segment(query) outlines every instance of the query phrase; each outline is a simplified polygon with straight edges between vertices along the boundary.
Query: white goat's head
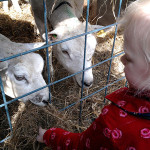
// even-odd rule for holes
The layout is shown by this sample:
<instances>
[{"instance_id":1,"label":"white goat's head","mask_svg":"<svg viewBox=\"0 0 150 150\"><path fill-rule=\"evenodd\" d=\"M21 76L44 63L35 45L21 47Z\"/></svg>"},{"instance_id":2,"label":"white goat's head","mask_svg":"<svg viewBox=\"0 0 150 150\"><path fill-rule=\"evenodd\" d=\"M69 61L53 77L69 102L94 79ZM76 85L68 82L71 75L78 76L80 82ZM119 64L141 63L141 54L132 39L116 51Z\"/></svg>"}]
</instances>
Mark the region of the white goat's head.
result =
<instances>
[{"instance_id":1,"label":"white goat's head","mask_svg":"<svg viewBox=\"0 0 150 150\"><path fill-rule=\"evenodd\" d=\"M72 74L77 72L83 70L84 51L85 43L85 37L83 36L72 40L61 43L53 46L53 51L58 60L65 69ZM48 38L54 42L54 41L58 41L64 39L74 36L78 34L84 33L85 26L79 27L81 26L77 26L76 29L69 31L64 26L56 29L51 32L48 33ZM85 62L85 69L91 66L92 64L92 57L94 53L96 47L97 41L96 43L96 38L91 34L90 33L87 37L86 55ZM85 71L84 76L84 88L89 87L91 86L93 82L93 78L92 69L89 69ZM79 86L82 86L82 73L75 75L75 80ZM45 35L44 33L43 37L43 39Z\"/></svg>"},{"instance_id":2,"label":"white goat's head","mask_svg":"<svg viewBox=\"0 0 150 150\"><path fill-rule=\"evenodd\" d=\"M25 55L12 59L6 62L7 63L8 62L8 69L6 64L1 65L1 67L4 66L5 67L3 71L0 73L4 73L2 75L2 78L4 86L4 90L6 94L7 95L13 98L20 96L37 89L46 85L45 81L43 78L42 73L44 62L42 58L39 54L34 53L30 53L30 54ZM48 92L48 88L45 88L41 90L25 97L21 98L22 101L25 102L29 100L33 103L40 106L45 106L48 102L48 97L49 99Z\"/></svg>"}]
</instances>

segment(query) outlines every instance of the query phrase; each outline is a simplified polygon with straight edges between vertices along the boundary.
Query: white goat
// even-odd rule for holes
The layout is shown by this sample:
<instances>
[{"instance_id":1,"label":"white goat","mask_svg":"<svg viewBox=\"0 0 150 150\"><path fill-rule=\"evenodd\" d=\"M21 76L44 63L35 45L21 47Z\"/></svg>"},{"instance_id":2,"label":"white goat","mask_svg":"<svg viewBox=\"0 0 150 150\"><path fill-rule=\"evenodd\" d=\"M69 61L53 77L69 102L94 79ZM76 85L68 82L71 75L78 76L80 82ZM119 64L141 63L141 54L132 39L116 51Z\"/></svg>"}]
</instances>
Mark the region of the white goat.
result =
<instances>
[{"instance_id":1,"label":"white goat","mask_svg":"<svg viewBox=\"0 0 150 150\"><path fill-rule=\"evenodd\" d=\"M57 41L71 37L85 32L85 23L82 23L78 18L82 15L83 7L83 0L68 0L64 1L60 0L48 0L50 1L46 1L47 10L47 14L48 20L52 26L54 30L48 33L49 39L53 41L51 42ZM83 69L84 47L85 42L84 41L84 36L82 36L82 37L61 43L62 44L54 45L53 47L54 53L59 61L63 67L71 73L75 73L82 70ZM44 17L44 13L43 0L31 0L31 4L34 15L35 21L42 37L45 38ZM92 36L91 34L87 36L87 46L85 62L85 68L87 68L91 66L92 65L91 61L94 53L97 42L96 43L96 39L93 34ZM84 76L84 87L89 87L91 86L93 82L93 78L92 69L90 69L85 71ZM75 75L75 80L80 87L82 84L82 73Z\"/></svg>"},{"instance_id":2,"label":"white goat","mask_svg":"<svg viewBox=\"0 0 150 150\"><path fill-rule=\"evenodd\" d=\"M11 0L12 4L14 8L17 12L21 12L21 9L19 5L19 0ZM8 12L8 6L9 0L7 1L3 1L3 10L6 12Z\"/></svg>"},{"instance_id":3,"label":"white goat","mask_svg":"<svg viewBox=\"0 0 150 150\"><path fill-rule=\"evenodd\" d=\"M44 78L43 80L42 72L44 64L43 58L38 54L34 53L31 53L24 55L2 62L0 62L0 75L2 79L4 87L5 94L13 98L18 97L32 91L37 89L46 85ZM42 46L44 44L43 42L39 43L16 43L11 41L7 38L1 34L0 35L0 59L6 58L6 57L29 50L35 48ZM21 101L25 102L29 100L33 103L40 106L45 106L48 102L49 94L48 88L44 88L44 89L22 98Z\"/></svg>"}]
</instances>

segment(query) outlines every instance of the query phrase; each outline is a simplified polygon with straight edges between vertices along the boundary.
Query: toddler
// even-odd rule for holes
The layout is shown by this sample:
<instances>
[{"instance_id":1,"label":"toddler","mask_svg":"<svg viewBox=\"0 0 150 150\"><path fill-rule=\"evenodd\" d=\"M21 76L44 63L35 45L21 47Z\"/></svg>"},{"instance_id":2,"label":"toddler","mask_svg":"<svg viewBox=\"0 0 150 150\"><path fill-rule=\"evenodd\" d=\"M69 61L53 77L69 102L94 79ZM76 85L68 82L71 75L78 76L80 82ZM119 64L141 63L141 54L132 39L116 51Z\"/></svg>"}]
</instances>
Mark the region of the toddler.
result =
<instances>
[{"instance_id":1,"label":"toddler","mask_svg":"<svg viewBox=\"0 0 150 150\"><path fill-rule=\"evenodd\" d=\"M129 84L129 88L125 87L118 90L106 96L107 99L111 101L110 105L104 107L100 115L92 124L88 129L81 133L73 133L64 130L60 128L52 128L47 130L40 128L39 130L39 134L37 137L37 141L44 143L49 146L54 150L150 150L150 0L137 0L129 5L125 11L123 17L120 21L124 27L124 48L125 54L121 60L125 67L124 69L127 80Z\"/></svg>"}]
</instances>

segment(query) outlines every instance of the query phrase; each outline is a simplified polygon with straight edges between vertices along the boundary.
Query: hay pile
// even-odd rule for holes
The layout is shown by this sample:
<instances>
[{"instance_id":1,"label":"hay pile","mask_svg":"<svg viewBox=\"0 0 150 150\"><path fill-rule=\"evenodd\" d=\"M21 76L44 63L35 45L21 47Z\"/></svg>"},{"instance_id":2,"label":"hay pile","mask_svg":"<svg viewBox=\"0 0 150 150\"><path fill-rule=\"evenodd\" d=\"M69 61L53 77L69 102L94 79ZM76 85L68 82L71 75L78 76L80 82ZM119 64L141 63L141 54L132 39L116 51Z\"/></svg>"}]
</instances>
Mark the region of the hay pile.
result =
<instances>
[{"instance_id":1,"label":"hay pile","mask_svg":"<svg viewBox=\"0 0 150 150\"><path fill-rule=\"evenodd\" d=\"M12 123L13 127L13 138L7 141L0 147L1 149L16 150L39 150L46 149L45 145L36 143L36 138L38 131L38 127L41 126L44 128L56 127L60 127L70 131L77 132L82 131L89 127L93 119L97 117L101 111L101 108L108 103L103 103L105 93L104 89L100 92L85 100L82 105L82 123L80 128L78 122L80 109L79 108L80 103L79 102L72 107L62 112L57 111L75 102L79 101L81 94L80 88L74 84L72 77L51 87L52 98L52 102L53 106L41 107L36 106L30 103L24 104L17 102L8 105ZM10 7L10 11L6 14L1 8L0 21L0 32L9 38L13 41L18 42L36 42L40 41L40 37L34 33L34 25L35 25L33 17L31 13L29 4L21 4L22 11L23 12L19 14L14 11L12 7ZM93 59L95 64L106 59L110 57L113 43L113 39L114 31L113 31L104 37L97 37L98 44ZM102 88L106 85L107 77L109 66L109 61L103 64L94 68L93 67L94 81L93 85L88 91L84 90L83 96L86 96L91 93ZM111 73L109 83L114 81L123 76L122 69L119 57L113 60L112 65ZM0 114L2 114L2 117L0 117L0 137L5 138L9 133L7 117L5 113L5 108L0 109ZM60 79L68 75L68 72L53 58L53 65L55 72L53 81ZM114 54L116 54L123 50L122 46L123 40L121 33L118 33L116 41ZM108 94L123 86L125 81L121 81L108 88ZM0 95L0 101L3 99ZM121 68L121 70L118 69Z\"/></svg>"},{"instance_id":2,"label":"hay pile","mask_svg":"<svg viewBox=\"0 0 150 150\"><path fill-rule=\"evenodd\" d=\"M75 124L69 119L67 114L58 112L55 107L49 104L47 107L40 107L36 106L31 103L27 103L25 106L23 103L20 103L20 104L17 111L16 112L12 117L13 133L13 138L9 140L6 141L4 147L6 148L4 149L15 150L28 150L33 149L40 150L46 146L41 144L40 144L36 141L36 137L38 133L38 130L39 126L44 127L42 128L59 127L66 129L67 129L70 131L78 131L79 133L79 126Z\"/></svg>"}]
</instances>

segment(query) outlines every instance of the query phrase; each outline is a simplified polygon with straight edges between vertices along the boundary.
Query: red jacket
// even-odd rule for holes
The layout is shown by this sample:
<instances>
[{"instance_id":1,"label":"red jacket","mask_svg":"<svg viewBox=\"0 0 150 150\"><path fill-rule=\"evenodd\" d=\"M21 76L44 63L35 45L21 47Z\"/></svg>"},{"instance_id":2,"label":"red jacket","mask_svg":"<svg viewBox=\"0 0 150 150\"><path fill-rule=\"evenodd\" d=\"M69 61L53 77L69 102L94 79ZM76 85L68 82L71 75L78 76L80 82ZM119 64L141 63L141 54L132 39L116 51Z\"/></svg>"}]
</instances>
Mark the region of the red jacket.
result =
<instances>
[{"instance_id":1,"label":"red jacket","mask_svg":"<svg viewBox=\"0 0 150 150\"><path fill-rule=\"evenodd\" d=\"M54 150L150 150L150 120L141 118L128 113L131 112L136 112L133 114L139 113L143 115L143 113L150 113L150 101L143 98L134 97L133 94L129 93L127 88L122 88L105 97L109 100L113 102L110 105L106 106L102 109L102 113L100 115L92 124L88 129L81 133L72 133L59 128L52 128L46 131L43 137L43 139L46 145L51 147Z\"/></svg>"}]
</instances>

